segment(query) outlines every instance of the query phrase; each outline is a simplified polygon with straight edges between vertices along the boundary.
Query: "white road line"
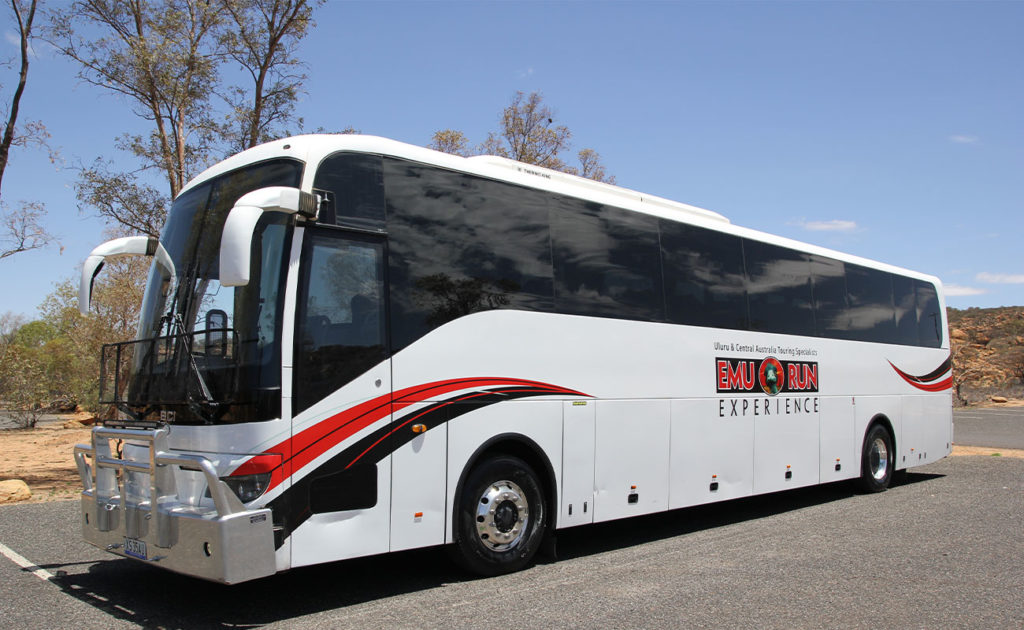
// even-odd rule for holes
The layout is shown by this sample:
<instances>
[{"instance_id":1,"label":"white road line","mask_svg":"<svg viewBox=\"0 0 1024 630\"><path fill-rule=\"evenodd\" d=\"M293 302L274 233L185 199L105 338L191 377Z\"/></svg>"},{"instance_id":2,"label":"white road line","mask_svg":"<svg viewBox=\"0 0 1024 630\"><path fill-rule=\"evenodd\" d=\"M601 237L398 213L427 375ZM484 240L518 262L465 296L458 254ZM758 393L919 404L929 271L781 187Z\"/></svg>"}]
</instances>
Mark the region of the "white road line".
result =
<instances>
[{"instance_id":1,"label":"white road line","mask_svg":"<svg viewBox=\"0 0 1024 630\"><path fill-rule=\"evenodd\" d=\"M39 578L45 581L49 581L55 577L52 574L38 566L0 542L0 553L24 569L31 571L35 575Z\"/></svg>"}]
</instances>

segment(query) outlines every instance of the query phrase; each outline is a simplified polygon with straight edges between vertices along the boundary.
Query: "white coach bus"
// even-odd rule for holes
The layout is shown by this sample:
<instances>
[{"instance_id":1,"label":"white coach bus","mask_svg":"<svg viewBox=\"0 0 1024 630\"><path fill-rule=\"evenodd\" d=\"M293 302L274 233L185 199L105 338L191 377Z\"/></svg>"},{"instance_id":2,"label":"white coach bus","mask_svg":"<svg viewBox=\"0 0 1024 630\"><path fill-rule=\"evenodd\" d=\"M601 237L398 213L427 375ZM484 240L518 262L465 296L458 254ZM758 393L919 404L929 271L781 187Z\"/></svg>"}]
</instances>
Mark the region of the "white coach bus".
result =
<instances>
[{"instance_id":1,"label":"white coach bus","mask_svg":"<svg viewBox=\"0 0 1024 630\"><path fill-rule=\"evenodd\" d=\"M943 296L937 278L734 226L717 213L495 157L462 158L371 136L298 136L253 148L212 167L191 182L174 201L160 239L121 238L97 247L83 265L80 308L87 309L94 277L107 257L152 255L137 340L103 348L101 400L118 405L125 419L94 429L91 443L74 449L83 484L81 515L85 539L101 548L167 569L232 584L316 563L446 543L471 571L491 576L528 565L545 538L574 526L853 478L869 491L883 491L898 471L940 459L951 452L951 372Z\"/></svg>"}]
</instances>

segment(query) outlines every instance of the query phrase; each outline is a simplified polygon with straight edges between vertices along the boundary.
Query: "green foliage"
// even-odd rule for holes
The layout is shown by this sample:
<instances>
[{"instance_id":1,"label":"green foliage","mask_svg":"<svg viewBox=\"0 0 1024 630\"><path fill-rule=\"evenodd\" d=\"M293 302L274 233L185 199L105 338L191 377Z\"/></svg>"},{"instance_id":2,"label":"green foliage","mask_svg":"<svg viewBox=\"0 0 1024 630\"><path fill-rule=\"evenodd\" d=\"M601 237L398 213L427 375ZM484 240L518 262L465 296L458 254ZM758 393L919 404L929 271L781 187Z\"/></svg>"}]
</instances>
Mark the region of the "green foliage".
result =
<instances>
[{"instance_id":1,"label":"green foliage","mask_svg":"<svg viewBox=\"0 0 1024 630\"><path fill-rule=\"evenodd\" d=\"M77 306L77 283L72 278L59 283L40 307L40 318L18 326L0 337L0 397L10 409L20 415L24 426L34 426L35 418L42 409L80 405L91 410L98 410L99 360L101 346L106 343L128 340L134 337L144 285L147 261L143 259L112 260L96 281L93 299L93 309L87 317L80 316Z\"/></svg>"}]
</instances>

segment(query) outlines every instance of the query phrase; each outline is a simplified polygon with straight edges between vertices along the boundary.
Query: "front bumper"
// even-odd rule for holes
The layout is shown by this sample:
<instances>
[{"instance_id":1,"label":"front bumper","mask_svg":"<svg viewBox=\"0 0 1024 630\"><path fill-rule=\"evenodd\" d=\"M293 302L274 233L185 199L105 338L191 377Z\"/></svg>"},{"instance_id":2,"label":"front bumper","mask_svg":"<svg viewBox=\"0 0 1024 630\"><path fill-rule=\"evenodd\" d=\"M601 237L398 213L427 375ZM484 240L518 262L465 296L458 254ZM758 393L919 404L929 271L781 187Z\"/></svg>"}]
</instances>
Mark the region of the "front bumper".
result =
<instances>
[{"instance_id":1,"label":"front bumper","mask_svg":"<svg viewBox=\"0 0 1024 630\"><path fill-rule=\"evenodd\" d=\"M211 461L200 455L173 453L166 448L167 429L144 430L98 427L93 430L91 444L75 446L75 458L84 488L81 499L83 535L86 541L109 552L177 572L224 583L232 584L271 575L276 571L272 517L269 509L247 509L220 479ZM202 473L214 505L205 506L200 497L180 497L176 491L176 469ZM148 445L148 459L116 456L110 446L111 440L130 440L132 445Z\"/></svg>"}]
</instances>

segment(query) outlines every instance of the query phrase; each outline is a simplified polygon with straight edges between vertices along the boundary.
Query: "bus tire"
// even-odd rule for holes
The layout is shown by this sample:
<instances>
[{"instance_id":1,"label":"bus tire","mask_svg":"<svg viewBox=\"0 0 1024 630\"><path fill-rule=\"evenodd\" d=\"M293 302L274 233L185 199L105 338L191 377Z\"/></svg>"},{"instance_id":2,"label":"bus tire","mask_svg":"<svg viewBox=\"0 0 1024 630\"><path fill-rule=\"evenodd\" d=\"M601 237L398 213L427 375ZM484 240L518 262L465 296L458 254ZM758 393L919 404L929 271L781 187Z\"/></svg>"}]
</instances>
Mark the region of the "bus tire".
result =
<instances>
[{"instance_id":1,"label":"bus tire","mask_svg":"<svg viewBox=\"0 0 1024 630\"><path fill-rule=\"evenodd\" d=\"M884 491L888 488L895 472L895 452L892 437L887 429L881 424L874 424L868 432L865 438L862 453L861 475L858 481L859 488L865 493L875 493Z\"/></svg>"},{"instance_id":2,"label":"bus tire","mask_svg":"<svg viewBox=\"0 0 1024 630\"><path fill-rule=\"evenodd\" d=\"M545 498L536 473L527 463L516 457L502 455L484 460L473 468L465 480L456 513L456 541L453 550L456 562L469 571L484 576L491 576L514 572L528 565L541 545L546 524Z\"/></svg>"}]
</instances>

